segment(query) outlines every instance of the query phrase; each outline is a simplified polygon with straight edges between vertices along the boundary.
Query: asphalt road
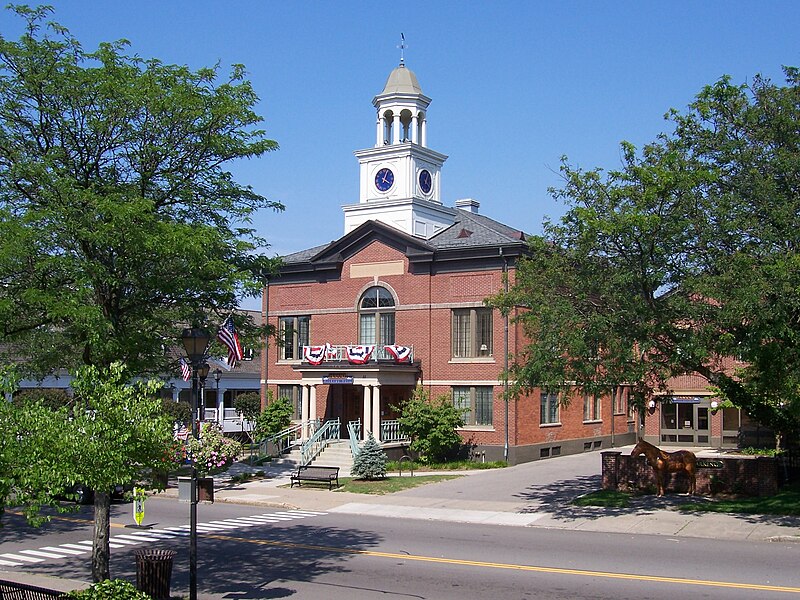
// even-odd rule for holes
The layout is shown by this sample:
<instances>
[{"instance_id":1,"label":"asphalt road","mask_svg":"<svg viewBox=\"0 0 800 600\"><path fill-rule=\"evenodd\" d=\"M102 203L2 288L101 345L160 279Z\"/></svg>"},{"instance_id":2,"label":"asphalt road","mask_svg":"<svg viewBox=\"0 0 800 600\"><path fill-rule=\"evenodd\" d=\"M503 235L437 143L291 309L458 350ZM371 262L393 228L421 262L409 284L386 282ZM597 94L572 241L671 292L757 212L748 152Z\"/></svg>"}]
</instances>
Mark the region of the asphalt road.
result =
<instances>
[{"instance_id":1,"label":"asphalt road","mask_svg":"<svg viewBox=\"0 0 800 600\"><path fill-rule=\"evenodd\" d=\"M539 528L436 522L305 511L292 511L228 504L199 506L199 590L202 598L323 598L327 599L418 598L446 599L497 598L657 599L692 598L728 599L800 597L796 570L800 555L800 544L721 541L717 540L554 530ZM89 577L88 553L82 543L91 538L90 512L84 508L79 514L60 516L40 530L27 527L18 516L8 514L0 534L0 561L23 563L17 567L0 564L0 568L84 579ZM133 523L130 504L115 504L112 531L112 576L135 580L134 547L168 547L178 551L173 571L172 596L185 595L188 588L188 504L166 499L151 499L146 503L146 521L153 529L139 530L126 526Z\"/></svg>"}]
</instances>

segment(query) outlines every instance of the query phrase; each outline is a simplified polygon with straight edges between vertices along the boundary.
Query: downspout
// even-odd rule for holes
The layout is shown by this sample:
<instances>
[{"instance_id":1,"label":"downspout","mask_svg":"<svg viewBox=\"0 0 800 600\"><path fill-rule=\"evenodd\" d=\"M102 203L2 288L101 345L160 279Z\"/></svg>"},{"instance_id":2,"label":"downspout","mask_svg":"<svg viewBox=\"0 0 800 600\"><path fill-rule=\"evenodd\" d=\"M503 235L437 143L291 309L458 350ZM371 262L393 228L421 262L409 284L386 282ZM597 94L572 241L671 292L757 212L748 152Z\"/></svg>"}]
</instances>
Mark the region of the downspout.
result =
<instances>
[{"instance_id":1,"label":"downspout","mask_svg":"<svg viewBox=\"0 0 800 600\"><path fill-rule=\"evenodd\" d=\"M260 392L261 408L262 412L266 408L268 395L268 334L266 328L268 324L269 288L269 278L265 276L262 292L262 305L261 309L262 317L262 325L265 329L262 335L261 362L261 371Z\"/></svg>"},{"instance_id":2,"label":"downspout","mask_svg":"<svg viewBox=\"0 0 800 600\"><path fill-rule=\"evenodd\" d=\"M509 451L509 399L508 395L509 389L508 383L509 353L509 320L508 311L504 311L504 379L503 383L504 411L504 430L505 434L504 451L504 460L508 463ZM509 287L508 280L508 262L501 246L499 252L503 262L504 292L507 296Z\"/></svg>"}]
</instances>

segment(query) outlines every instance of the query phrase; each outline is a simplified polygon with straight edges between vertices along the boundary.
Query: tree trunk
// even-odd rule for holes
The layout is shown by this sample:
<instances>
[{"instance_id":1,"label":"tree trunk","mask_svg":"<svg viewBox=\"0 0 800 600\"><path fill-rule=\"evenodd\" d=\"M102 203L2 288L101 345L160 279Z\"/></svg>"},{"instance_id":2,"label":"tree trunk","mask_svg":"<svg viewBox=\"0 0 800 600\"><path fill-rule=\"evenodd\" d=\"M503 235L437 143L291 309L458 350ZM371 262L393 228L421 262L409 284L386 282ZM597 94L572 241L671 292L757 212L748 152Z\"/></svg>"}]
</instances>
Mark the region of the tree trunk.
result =
<instances>
[{"instance_id":1,"label":"tree trunk","mask_svg":"<svg viewBox=\"0 0 800 600\"><path fill-rule=\"evenodd\" d=\"M95 492L94 513L94 528L92 562L92 576L94 582L99 582L110 578L110 494L106 492Z\"/></svg>"}]
</instances>

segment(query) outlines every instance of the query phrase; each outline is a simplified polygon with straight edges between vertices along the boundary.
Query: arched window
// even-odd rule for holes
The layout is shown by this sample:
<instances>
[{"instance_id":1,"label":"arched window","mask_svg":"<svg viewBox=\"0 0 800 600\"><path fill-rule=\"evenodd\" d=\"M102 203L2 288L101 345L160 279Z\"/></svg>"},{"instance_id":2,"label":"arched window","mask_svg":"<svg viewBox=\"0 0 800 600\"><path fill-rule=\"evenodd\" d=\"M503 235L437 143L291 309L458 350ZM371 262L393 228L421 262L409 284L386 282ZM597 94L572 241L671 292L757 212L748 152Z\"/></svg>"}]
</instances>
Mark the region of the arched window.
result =
<instances>
[{"instance_id":1,"label":"arched window","mask_svg":"<svg viewBox=\"0 0 800 600\"><path fill-rule=\"evenodd\" d=\"M395 343L395 302L391 293L386 289L379 286L373 286L366 290L362 295L359 301L359 344L365 345L369 344L384 345Z\"/></svg>"}]
</instances>

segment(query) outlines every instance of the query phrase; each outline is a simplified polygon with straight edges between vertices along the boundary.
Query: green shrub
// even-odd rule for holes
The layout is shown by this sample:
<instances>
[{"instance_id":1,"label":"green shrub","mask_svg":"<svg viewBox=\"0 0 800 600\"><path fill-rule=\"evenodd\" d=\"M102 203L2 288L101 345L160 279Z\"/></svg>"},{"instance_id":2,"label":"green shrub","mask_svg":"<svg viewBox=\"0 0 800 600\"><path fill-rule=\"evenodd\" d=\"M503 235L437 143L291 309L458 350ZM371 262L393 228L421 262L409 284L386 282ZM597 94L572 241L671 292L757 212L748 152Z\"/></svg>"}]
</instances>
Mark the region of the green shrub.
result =
<instances>
[{"instance_id":1,"label":"green shrub","mask_svg":"<svg viewBox=\"0 0 800 600\"><path fill-rule=\"evenodd\" d=\"M12 401L17 406L21 406L27 402L35 402L40 401L47 408L51 410L57 410L62 407L72 405L73 399L64 389L52 388L25 388L14 393Z\"/></svg>"},{"instance_id":2,"label":"green shrub","mask_svg":"<svg viewBox=\"0 0 800 600\"><path fill-rule=\"evenodd\" d=\"M77 590L69 592L65 597L74 600L152 600L149 595L136 589L136 587L129 581L121 579L109 579L94 584L83 590Z\"/></svg>"},{"instance_id":3,"label":"green shrub","mask_svg":"<svg viewBox=\"0 0 800 600\"><path fill-rule=\"evenodd\" d=\"M354 459L353 466L351 472L352 476L356 478L370 480L386 478L387 467L386 469L387 459L386 454L370 432L369 437Z\"/></svg>"},{"instance_id":4,"label":"green shrub","mask_svg":"<svg viewBox=\"0 0 800 600\"><path fill-rule=\"evenodd\" d=\"M456 430L464 425L463 413L455 407L448 396L441 396L435 400L431 401L427 392L421 387L417 387L412 396L399 408L401 415L398 419L401 428L411 439L410 448L419 454L423 462L444 462L456 456L462 444L462 439Z\"/></svg>"},{"instance_id":5,"label":"green shrub","mask_svg":"<svg viewBox=\"0 0 800 600\"><path fill-rule=\"evenodd\" d=\"M162 401L162 409L163 413L170 417L174 424L181 426L188 426L191 422L192 409L188 402L182 401L175 401L171 399L164 398Z\"/></svg>"},{"instance_id":6,"label":"green shrub","mask_svg":"<svg viewBox=\"0 0 800 600\"><path fill-rule=\"evenodd\" d=\"M294 412L292 404L289 399L281 397L276 400L270 400L265 408L257 417L254 438L260 440L271 436L278 433L289 426Z\"/></svg>"}]
</instances>

